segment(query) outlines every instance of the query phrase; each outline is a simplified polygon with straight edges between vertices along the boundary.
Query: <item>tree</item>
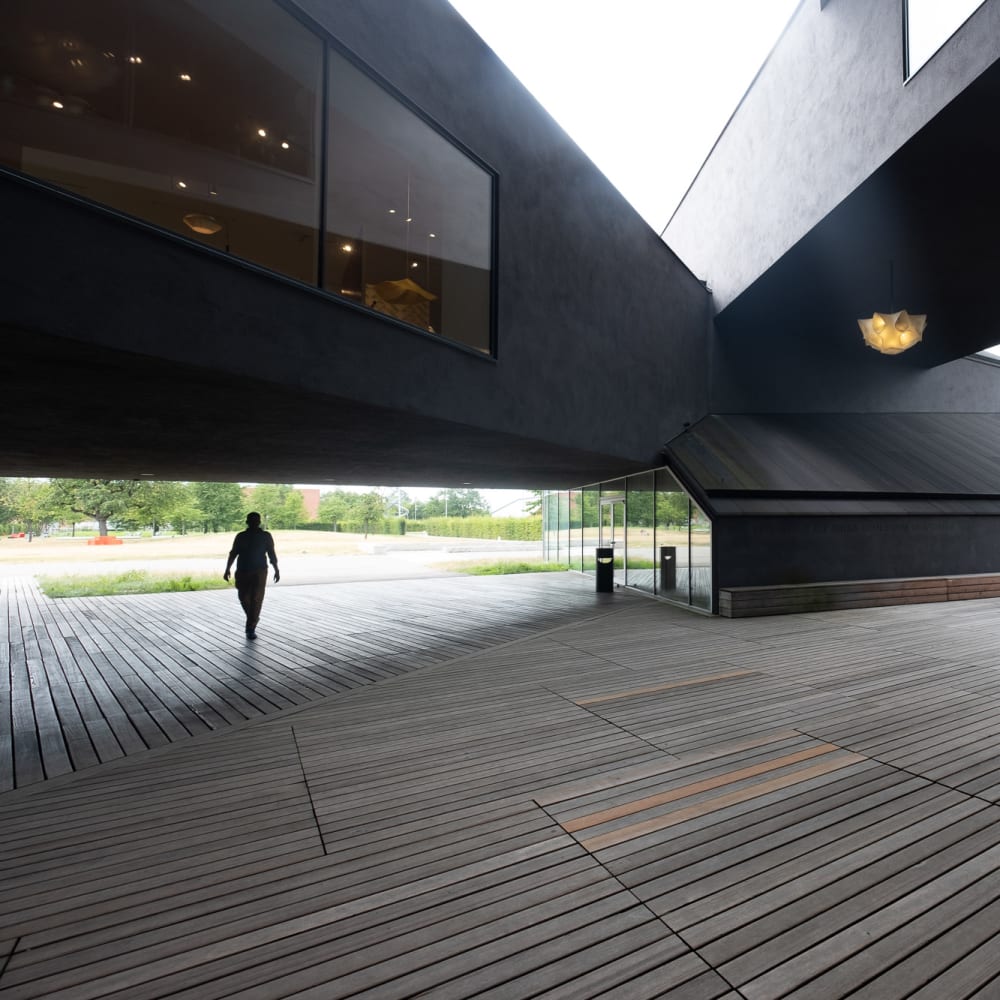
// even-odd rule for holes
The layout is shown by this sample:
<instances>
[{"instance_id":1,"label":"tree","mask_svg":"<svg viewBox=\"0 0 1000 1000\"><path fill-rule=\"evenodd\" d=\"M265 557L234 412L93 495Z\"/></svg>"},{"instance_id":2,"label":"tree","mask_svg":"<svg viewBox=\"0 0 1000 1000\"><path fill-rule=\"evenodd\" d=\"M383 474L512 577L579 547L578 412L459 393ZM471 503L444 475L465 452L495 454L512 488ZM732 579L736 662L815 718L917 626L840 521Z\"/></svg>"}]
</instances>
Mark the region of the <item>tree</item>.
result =
<instances>
[{"instance_id":1,"label":"tree","mask_svg":"<svg viewBox=\"0 0 1000 1000\"><path fill-rule=\"evenodd\" d=\"M659 525L665 525L686 526L689 518L689 501L686 493L674 491L658 491L656 495L656 520Z\"/></svg>"},{"instance_id":2,"label":"tree","mask_svg":"<svg viewBox=\"0 0 1000 1000\"><path fill-rule=\"evenodd\" d=\"M373 526L385 517L385 501L381 494L375 490L368 493L359 495L357 503L353 509L356 515L363 523L365 538Z\"/></svg>"},{"instance_id":3,"label":"tree","mask_svg":"<svg viewBox=\"0 0 1000 1000\"><path fill-rule=\"evenodd\" d=\"M0 523L4 528L5 533L10 530L16 516L15 496L16 480L0 478Z\"/></svg>"},{"instance_id":4,"label":"tree","mask_svg":"<svg viewBox=\"0 0 1000 1000\"><path fill-rule=\"evenodd\" d=\"M240 526L243 520L245 503L240 485L233 483L220 483L201 482L193 484L193 490L201 515L204 532L212 531L231 530Z\"/></svg>"},{"instance_id":5,"label":"tree","mask_svg":"<svg viewBox=\"0 0 1000 1000\"><path fill-rule=\"evenodd\" d=\"M24 530L28 532L29 538L57 516L57 507L53 494L51 483L30 479L10 480L6 490L6 501L0 499L0 503L8 504L13 520Z\"/></svg>"},{"instance_id":6,"label":"tree","mask_svg":"<svg viewBox=\"0 0 1000 1000\"><path fill-rule=\"evenodd\" d=\"M358 495L341 489L321 494L318 512L318 520L324 523L332 524L349 519L351 509Z\"/></svg>"},{"instance_id":7,"label":"tree","mask_svg":"<svg viewBox=\"0 0 1000 1000\"><path fill-rule=\"evenodd\" d=\"M280 529L294 528L306 520L305 504L301 493L289 484L260 484L251 493L251 503L254 510L260 513L264 524L269 528Z\"/></svg>"},{"instance_id":8,"label":"tree","mask_svg":"<svg viewBox=\"0 0 1000 1000\"><path fill-rule=\"evenodd\" d=\"M154 537L164 522L171 521L174 511L186 506L191 506L191 491L187 484L178 482L160 481L140 484L145 488L138 492L133 510L142 526L151 526Z\"/></svg>"},{"instance_id":9,"label":"tree","mask_svg":"<svg viewBox=\"0 0 1000 1000\"><path fill-rule=\"evenodd\" d=\"M472 489L461 490L447 489L438 492L424 504L422 514L425 518L438 516L461 517L480 515L488 516L490 512L489 507L479 491Z\"/></svg>"},{"instance_id":10,"label":"tree","mask_svg":"<svg viewBox=\"0 0 1000 1000\"><path fill-rule=\"evenodd\" d=\"M107 536L109 520L124 517L138 498L143 484L130 480L68 479L52 481L51 499L54 506L67 508L71 512L85 515L97 521L99 534Z\"/></svg>"},{"instance_id":11,"label":"tree","mask_svg":"<svg viewBox=\"0 0 1000 1000\"><path fill-rule=\"evenodd\" d=\"M532 499L526 502L524 506L525 513L530 516L537 516L541 514L544 494L544 490L531 490Z\"/></svg>"}]
</instances>

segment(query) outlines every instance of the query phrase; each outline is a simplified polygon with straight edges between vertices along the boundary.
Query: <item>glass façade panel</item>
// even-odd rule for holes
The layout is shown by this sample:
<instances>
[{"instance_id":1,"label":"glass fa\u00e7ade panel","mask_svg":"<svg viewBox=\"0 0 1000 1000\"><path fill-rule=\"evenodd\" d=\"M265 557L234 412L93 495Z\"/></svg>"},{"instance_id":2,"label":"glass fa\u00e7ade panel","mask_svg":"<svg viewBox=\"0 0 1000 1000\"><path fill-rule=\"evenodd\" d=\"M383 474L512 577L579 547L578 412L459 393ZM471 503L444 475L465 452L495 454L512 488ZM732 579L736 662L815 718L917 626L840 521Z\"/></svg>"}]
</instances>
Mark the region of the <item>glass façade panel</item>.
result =
<instances>
[{"instance_id":1,"label":"glass fa\u00e7ade panel","mask_svg":"<svg viewBox=\"0 0 1000 1000\"><path fill-rule=\"evenodd\" d=\"M320 96L323 58L321 41L270 0L48 0L10 0L4 3L0 62L0 163L177 233L314 285L318 266Z\"/></svg>"},{"instance_id":2,"label":"glass fa\u00e7ade panel","mask_svg":"<svg viewBox=\"0 0 1000 1000\"><path fill-rule=\"evenodd\" d=\"M490 352L490 282L493 177L341 55L330 52L330 67L325 287L375 311L486 353Z\"/></svg>"}]
</instances>

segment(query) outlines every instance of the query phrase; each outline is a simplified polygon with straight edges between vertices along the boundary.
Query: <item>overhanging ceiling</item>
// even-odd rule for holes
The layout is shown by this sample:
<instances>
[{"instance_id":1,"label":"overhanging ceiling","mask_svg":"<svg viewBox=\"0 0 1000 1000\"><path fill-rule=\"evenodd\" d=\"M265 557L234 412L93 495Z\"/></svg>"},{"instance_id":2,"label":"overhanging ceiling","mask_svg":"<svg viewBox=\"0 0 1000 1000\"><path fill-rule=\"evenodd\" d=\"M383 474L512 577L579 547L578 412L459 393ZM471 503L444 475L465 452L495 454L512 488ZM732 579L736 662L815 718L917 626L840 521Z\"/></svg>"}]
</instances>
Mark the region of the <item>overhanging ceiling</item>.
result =
<instances>
[{"instance_id":1,"label":"overhanging ceiling","mask_svg":"<svg viewBox=\"0 0 1000 1000\"><path fill-rule=\"evenodd\" d=\"M621 459L385 408L94 346L67 339L0 326L0 425L5 431L0 457L0 476L33 476L246 482L326 482L342 484L463 486L506 488L564 488L622 473Z\"/></svg>"},{"instance_id":2,"label":"overhanging ceiling","mask_svg":"<svg viewBox=\"0 0 1000 1000\"><path fill-rule=\"evenodd\" d=\"M901 308L929 316L923 343L892 360L894 364L934 367L1000 342L1000 317L994 302L1000 274L1000 192L995 179L1000 155L1000 132L994 126L1000 101L1000 65L988 69L756 281L717 315L717 327L724 336L759 338L762 350L779 350L788 337L807 341L818 358L864 351L856 319ZM851 141L848 133L838 141Z\"/></svg>"}]
</instances>

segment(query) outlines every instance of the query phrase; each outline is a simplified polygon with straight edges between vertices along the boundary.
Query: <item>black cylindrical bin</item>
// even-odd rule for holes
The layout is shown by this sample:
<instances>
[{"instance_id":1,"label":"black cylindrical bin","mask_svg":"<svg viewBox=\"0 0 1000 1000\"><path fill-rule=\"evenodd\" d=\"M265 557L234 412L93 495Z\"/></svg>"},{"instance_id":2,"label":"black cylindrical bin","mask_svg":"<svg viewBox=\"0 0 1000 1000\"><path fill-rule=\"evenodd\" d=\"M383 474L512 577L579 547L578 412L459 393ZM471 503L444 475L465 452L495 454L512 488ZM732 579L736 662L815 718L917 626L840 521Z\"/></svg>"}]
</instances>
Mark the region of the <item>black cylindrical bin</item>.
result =
<instances>
[{"instance_id":1,"label":"black cylindrical bin","mask_svg":"<svg viewBox=\"0 0 1000 1000\"><path fill-rule=\"evenodd\" d=\"M660 591L676 590L676 546L661 546L660 551Z\"/></svg>"},{"instance_id":2,"label":"black cylindrical bin","mask_svg":"<svg viewBox=\"0 0 1000 1000\"><path fill-rule=\"evenodd\" d=\"M597 547L596 552L596 592L614 592L614 549L610 547Z\"/></svg>"}]
</instances>

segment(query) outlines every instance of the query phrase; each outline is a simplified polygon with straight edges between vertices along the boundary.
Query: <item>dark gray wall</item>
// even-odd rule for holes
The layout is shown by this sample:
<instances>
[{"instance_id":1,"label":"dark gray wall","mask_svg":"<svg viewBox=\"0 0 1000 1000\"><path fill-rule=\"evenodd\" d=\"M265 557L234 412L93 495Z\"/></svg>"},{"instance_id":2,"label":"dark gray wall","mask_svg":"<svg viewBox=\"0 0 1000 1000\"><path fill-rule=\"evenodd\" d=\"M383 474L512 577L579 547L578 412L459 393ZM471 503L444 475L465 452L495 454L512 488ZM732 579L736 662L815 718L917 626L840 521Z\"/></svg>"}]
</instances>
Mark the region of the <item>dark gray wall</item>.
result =
<instances>
[{"instance_id":1,"label":"dark gray wall","mask_svg":"<svg viewBox=\"0 0 1000 1000\"><path fill-rule=\"evenodd\" d=\"M3 349L9 352L19 331L31 331L259 380L323 397L396 410L395 442L420 433L419 418L612 457L624 470L655 464L661 444L707 411L707 295L704 289L444 0L303 0L301 7L499 174L498 359L491 361L188 245L0 177L0 214L19 235L17 251L0 274L0 328L8 330ZM462 466L463 454L444 438L440 447L454 471ZM374 452L371 482L396 481ZM60 448L58 434L50 442L38 437L36 449ZM363 456L352 455L354 470L363 469ZM45 379L45 374L26 370L23 377ZM475 485L491 485L480 471ZM466 454L481 465L482 451Z\"/></svg>"},{"instance_id":2,"label":"dark gray wall","mask_svg":"<svg viewBox=\"0 0 1000 1000\"><path fill-rule=\"evenodd\" d=\"M988 516L950 517L923 516L847 517L766 517L718 518L713 521L713 547L717 588L994 572L1000 570L1000 517Z\"/></svg>"},{"instance_id":3,"label":"dark gray wall","mask_svg":"<svg viewBox=\"0 0 1000 1000\"><path fill-rule=\"evenodd\" d=\"M959 93L1000 56L1000 0L988 0L944 47L904 85L900 0L836 0L822 7L814 0L803 0L754 84L735 113L666 230L664 238L697 275L710 283L721 310Z\"/></svg>"}]
</instances>

